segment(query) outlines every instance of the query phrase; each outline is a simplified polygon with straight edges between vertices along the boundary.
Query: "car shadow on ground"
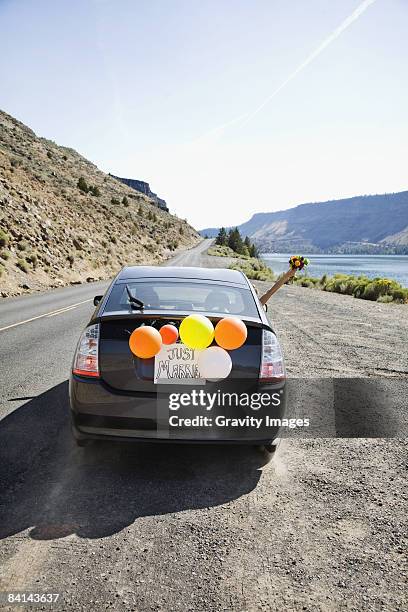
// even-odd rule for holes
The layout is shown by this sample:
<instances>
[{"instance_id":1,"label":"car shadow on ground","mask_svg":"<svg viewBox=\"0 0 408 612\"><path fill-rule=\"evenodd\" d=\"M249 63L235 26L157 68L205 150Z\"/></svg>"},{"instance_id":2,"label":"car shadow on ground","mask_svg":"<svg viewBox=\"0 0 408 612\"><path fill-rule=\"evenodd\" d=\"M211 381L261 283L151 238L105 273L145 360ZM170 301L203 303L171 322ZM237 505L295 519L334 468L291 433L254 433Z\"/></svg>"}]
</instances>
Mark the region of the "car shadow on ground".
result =
<instances>
[{"instance_id":1,"label":"car shadow on ground","mask_svg":"<svg viewBox=\"0 0 408 612\"><path fill-rule=\"evenodd\" d=\"M31 537L40 540L64 537L73 533L85 538L97 538L111 535L131 524L139 517L157 515L221 505L248 493L256 487L261 474L261 467L267 463L269 457L253 447L237 446L181 445L150 443L117 443L99 442L87 448L77 448L70 431L68 396L68 384L66 380L17 409L0 422L0 484L2 492L0 515L0 537L4 538L28 529Z\"/></svg>"}]
</instances>

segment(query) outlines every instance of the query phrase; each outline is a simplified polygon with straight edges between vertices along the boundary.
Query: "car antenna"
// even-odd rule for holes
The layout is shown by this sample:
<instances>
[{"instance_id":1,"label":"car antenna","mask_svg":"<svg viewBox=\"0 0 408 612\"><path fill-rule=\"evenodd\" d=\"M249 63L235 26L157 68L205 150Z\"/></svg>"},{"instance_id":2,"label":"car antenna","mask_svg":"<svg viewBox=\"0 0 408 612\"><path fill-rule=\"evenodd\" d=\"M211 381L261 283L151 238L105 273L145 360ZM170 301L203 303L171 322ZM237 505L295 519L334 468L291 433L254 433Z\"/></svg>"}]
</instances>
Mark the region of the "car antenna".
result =
<instances>
[{"instance_id":1,"label":"car antenna","mask_svg":"<svg viewBox=\"0 0 408 612\"><path fill-rule=\"evenodd\" d=\"M144 308L144 303L133 295L128 285L127 283L125 287L128 295L128 300L131 304L132 306L141 310Z\"/></svg>"}]
</instances>

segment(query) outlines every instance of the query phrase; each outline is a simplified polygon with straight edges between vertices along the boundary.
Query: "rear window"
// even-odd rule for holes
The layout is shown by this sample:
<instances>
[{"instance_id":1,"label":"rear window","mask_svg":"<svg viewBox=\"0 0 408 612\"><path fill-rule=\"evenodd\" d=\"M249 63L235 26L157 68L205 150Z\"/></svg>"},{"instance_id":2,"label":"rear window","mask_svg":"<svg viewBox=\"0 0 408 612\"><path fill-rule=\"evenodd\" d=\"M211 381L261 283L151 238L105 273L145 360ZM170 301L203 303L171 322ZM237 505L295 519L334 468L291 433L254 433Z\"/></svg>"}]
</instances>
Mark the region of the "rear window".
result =
<instances>
[{"instance_id":1,"label":"rear window","mask_svg":"<svg viewBox=\"0 0 408 612\"><path fill-rule=\"evenodd\" d=\"M241 288L214 283L163 280L159 281L152 279L148 281L141 281L129 280L127 284L133 296L142 301L144 305L144 310L150 310L170 312L174 311L203 312L228 314L255 317L259 316L253 296L249 289ZM113 287L105 307L105 311L129 311L130 307L125 283L118 283Z\"/></svg>"}]
</instances>

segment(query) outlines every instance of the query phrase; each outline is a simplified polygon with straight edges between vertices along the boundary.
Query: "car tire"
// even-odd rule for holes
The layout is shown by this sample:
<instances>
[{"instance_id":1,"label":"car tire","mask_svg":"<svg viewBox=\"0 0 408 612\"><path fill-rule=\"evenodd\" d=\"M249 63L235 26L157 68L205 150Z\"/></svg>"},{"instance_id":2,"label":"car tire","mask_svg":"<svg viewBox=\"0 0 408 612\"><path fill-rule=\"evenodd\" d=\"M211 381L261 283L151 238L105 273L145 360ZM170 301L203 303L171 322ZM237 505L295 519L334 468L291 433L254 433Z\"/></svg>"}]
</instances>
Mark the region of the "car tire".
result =
<instances>
[{"instance_id":1,"label":"car tire","mask_svg":"<svg viewBox=\"0 0 408 612\"><path fill-rule=\"evenodd\" d=\"M269 455L273 456L276 452L280 444L280 440L281 439L277 438L268 443L260 445L257 446L258 449L263 452L267 452Z\"/></svg>"},{"instance_id":2,"label":"car tire","mask_svg":"<svg viewBox=\"0 0 408 612\"><path fill-rule=\"evenodd\" d=\"M271 443L270 444L266 444L261 447L263 449L267 452L271 454L274 454L276 451L277 450L275 446Z\"/></svg>"}]
</instances>

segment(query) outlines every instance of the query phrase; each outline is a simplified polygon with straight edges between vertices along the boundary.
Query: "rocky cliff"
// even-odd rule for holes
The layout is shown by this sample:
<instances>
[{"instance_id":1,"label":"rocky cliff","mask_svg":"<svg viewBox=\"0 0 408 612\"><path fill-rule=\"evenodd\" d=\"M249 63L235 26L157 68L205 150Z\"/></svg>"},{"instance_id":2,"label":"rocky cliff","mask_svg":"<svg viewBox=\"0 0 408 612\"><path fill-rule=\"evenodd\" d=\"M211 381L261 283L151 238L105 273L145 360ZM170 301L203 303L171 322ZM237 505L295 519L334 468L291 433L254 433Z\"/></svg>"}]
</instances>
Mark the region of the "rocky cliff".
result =
<instances>
[{"instance_id":1,"label":"rocky cliff","mask_svg":"<svg viewBox=\"0 0 408 612\"><path fill-rule=\"evenodd\" d=\"M151 191L149 183L136 179L132 179L120 177L110 174L110 176L127 185L133 189L144 194L150 198L158 207L165 211L169 212L166 201L158 197L157 194Z\"/></svg>"},{"instance_id":2,"label":"rocky cliff","mask_svg":"<svg viewBox=\"0 0 408 612\"><path fill-rule=\"evenodd\" d=\"M9 115L0 111L0 291L2 296L15 295L21 292L110 277L124 264L158 263L171 255L175 250L191 246L199 241L199 235L187 222L159 208L155 200L103 173L93 164L73 150L57 145L53 142L39 137L30 129Z\"/></svg>"}]
</instances>

